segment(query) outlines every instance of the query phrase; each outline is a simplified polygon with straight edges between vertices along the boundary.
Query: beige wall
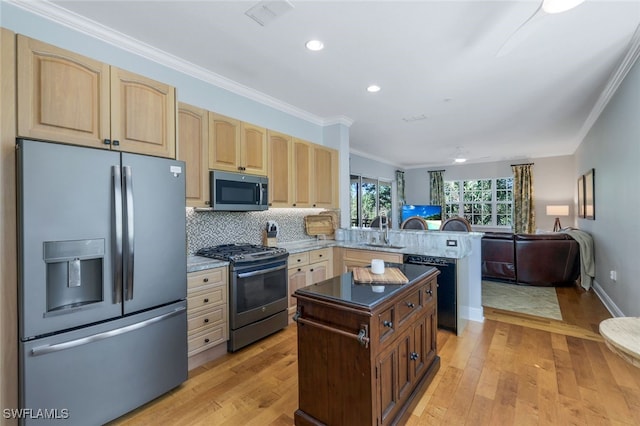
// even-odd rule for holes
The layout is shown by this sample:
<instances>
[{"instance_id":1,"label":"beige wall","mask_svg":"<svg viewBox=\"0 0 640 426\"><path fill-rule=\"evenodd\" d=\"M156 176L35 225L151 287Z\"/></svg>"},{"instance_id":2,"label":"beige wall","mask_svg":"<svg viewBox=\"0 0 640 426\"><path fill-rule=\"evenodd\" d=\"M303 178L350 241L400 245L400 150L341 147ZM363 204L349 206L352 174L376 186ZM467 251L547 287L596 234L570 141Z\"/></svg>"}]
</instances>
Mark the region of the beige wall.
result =
<instances>
[{"instance_id":1,"label":"beige wall","mask_svg":"<svg viewBox=\"0 0 640 426\"><path fill-rule=\"evenodd\" d=\"M0 377L0 408L18 408L17 347L17 290L15 178L15 64L15 35L6 29L0 29L0 188L2 203L2 214L0 224ZM2 424L15 424L16 420L8 420L0 417Z\"/></svg>"},{"instance_id":2,"label":"beige wall","mask_svg":"<svg viewBox=\"0 0 640 426\"><path fill-rule=\"evenodd\" d=\"M577 178L575 174L575 167L574 156L561 156L530 159L462 165L453 165L434 168L430 170L445 170L445 180L479 179L508 177L513 176L511 164L533 163L536 228L545 231L552 231L555 217L546 216L546 206L550 204L565 204L570 206L570 216L561 218L562 227L573 226L575 221L577 190ZM406 199L408 204L429 204L429 177L427 168L411 169L405 171L406 187ZM490 230L491 227L477 230Z\"/></svg>"}]
</instances>

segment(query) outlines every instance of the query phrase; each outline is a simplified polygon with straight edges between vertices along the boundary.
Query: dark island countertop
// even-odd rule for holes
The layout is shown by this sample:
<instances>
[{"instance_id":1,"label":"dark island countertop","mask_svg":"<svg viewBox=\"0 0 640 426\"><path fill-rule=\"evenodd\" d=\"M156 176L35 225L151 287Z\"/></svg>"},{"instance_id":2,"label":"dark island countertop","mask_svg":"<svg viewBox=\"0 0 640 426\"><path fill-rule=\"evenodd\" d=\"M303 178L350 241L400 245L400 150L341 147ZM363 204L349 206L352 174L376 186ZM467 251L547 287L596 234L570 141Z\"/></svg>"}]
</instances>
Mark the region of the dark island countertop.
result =
<instances>
[{"instance_id":1,"label":"dark island countertop","mask_svg":"<svg viewBox=\"0 0 640 426\"><path fill-rule=\"evenodd\" d=\"M385 267L397 267L410 281L406 284L354 283L352 271L343 274L309 286L296 290L294 297L298 295L334 301L358 307L371 308L390 297L397 292L404 288L409 287L431 274L438 272L437 268L429 266L410 264L385 263Z\"/></svg>"}]
</instances>

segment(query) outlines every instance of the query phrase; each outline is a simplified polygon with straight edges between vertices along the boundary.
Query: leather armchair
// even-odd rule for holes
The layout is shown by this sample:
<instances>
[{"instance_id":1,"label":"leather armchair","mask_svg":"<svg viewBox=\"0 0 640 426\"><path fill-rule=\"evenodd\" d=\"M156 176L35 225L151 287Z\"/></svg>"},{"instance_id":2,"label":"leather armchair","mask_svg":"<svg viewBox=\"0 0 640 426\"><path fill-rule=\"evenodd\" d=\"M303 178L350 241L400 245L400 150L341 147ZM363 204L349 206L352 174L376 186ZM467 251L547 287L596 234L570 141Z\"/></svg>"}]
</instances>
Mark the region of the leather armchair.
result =
<instances>
[{"instance_id":1,"label":"leather armchair","mask_svg":"<svg viewBox=\"0 0 640 426\"><path fill-rule=\"evenodd\" d=\"M543 286L560 286L573 284L580 274L580 252L578 242L568 235L563 233L543 234L526 234L486 233L482 240L482 277L488 279L494 279L526 285Z\"/></svg>"}]
</instances>

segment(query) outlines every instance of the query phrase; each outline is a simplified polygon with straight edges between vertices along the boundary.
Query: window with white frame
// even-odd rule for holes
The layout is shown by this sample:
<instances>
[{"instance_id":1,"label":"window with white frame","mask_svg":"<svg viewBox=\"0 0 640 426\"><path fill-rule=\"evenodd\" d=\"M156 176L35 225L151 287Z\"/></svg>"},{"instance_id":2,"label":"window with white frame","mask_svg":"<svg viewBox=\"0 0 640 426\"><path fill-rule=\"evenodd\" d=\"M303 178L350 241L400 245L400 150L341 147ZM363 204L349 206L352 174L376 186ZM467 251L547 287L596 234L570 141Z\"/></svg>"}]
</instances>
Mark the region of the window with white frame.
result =
<instances>
[{"instance_id":1,"label":"window with white frame","mask_svg":"<svg viewBox=\"0 0 640 426\"><path fill-rule=\"evenodd\" d=\"M513 195L513 177L505 178L480 179L453 181L444 181L445 205L444 218L459 216L465 217L473 226L481 226L510 227L512 223Z\"/></svg>"},{"instance_id":2,"label":"window with white frame","mask_svg":"<svg viewBox=\"0 0 640 426\"><path fill-rule=\"evenodd\" d=\"M351 175L351 183L350 187L351 199L351 203L350 213L352 226L363 226L368 227L374 218L384 211L390 219L392 215L392 200L391 196L392 182L387 180L366 177L358 175Z\"/></svg>"}]
</instances>

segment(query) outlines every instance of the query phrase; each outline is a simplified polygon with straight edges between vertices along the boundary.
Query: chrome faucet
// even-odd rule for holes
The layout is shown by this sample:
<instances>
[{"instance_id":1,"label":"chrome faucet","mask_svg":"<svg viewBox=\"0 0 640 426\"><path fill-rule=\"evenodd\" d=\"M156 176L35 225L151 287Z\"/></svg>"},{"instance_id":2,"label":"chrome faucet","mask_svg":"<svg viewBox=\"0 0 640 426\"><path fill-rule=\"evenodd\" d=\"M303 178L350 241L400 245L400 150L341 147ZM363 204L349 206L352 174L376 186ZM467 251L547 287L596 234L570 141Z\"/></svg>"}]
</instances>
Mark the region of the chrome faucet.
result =
<instances>
[{"instance_id":1,"label":"chrome faucet","mask_svg":"<svg viewBox=\"0 0 640 426\"><path fill-rule=\"evenodd\" d=\"M385 245L389 245L388 224L388 219L385 211L380 212L379 229L382 233L384 230L383 239Z\"/></svg>"}]
</instances>

